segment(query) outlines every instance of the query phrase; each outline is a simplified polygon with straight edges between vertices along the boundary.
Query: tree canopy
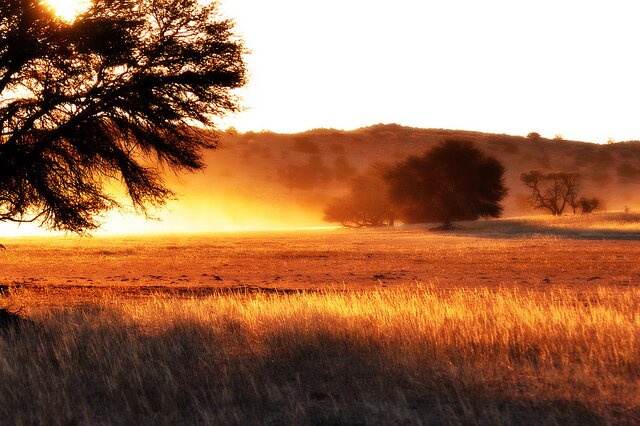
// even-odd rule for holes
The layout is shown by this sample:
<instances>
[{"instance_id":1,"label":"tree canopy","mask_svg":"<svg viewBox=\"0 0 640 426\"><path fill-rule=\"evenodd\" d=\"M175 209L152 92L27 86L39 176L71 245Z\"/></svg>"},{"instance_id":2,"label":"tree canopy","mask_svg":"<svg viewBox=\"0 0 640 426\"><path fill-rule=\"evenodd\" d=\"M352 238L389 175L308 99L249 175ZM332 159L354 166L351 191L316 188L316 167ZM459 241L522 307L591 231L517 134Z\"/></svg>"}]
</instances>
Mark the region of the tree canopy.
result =
<instances>
[{"instance_id":1,"label":"tree canopy","mask_svg":"<svg viewBox=\"0 0 640 426\"><path fill-rule=\"evenodd\" d=\"M475 220L481 217L499 217L502 212L501 202L507 193L503 176L505 169L499 161L485 154L471 143L466 141L451 140L442 143L420 156L412 156L394 166L386 175L391 199L400 211L400 216L408 223L431 222L441 222L444 228L450 227L453 221L466 220Z\"/></svg>"},{"instance_id":2,"label":"tree canopy","mask_svg":"<svg viewBox=\"0 0 640 426\"><path fill-rule=\"evenodd\" d=\"M233 30L233 22L220 17L216 3L203 5L197 0L94 0L88 10L70 23L58 18L39 0L2 0L0 6L0 221L36 221L49 228L80 232L98 226L95 216L119 204L107 187L109 180L122 183L134 206L144 211L147 205L160 205L171 195L161 176L164 167L174 171L191 171L202 168L202 149L215 147L217 142L209 131L216 116L240 109L232 90L245 83L244 46Z\"/></svg>"}]
</instances>

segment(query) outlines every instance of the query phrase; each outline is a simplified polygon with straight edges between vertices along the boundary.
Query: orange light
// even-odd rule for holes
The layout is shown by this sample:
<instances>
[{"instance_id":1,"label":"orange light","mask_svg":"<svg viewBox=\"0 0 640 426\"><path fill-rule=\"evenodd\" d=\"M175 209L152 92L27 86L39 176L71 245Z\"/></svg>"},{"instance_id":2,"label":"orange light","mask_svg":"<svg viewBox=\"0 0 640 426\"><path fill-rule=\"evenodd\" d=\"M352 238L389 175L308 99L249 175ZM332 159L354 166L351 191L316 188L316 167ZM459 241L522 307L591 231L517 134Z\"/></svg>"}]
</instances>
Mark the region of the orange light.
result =
<instances>
[{"instance_id":1,"label":"orange light","mask_svg":"<svg viewBox=\"0 0 640 426\"><path fill-rule=\"evenodd\" d=\"M89 6L90 2L87 0L44 0L44 2L52 8L52 9L58 16L67 21L73 21L77 15L81 13L86 10Z\"/></svg>"}]
</instances>

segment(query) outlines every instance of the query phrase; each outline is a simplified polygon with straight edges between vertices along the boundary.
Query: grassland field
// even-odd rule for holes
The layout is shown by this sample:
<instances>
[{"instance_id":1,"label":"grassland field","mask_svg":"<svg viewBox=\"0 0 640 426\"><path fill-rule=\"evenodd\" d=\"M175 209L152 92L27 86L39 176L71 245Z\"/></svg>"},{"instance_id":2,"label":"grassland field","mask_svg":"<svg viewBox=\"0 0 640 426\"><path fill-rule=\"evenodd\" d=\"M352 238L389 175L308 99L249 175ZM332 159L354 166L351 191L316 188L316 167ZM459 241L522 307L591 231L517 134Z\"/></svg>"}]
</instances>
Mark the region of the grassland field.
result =
<instances>
[{"instance_id":1,"label":"grassland field","mask_svg":"<svg viewBox=\"0 0 640 426\"><path fill-rule=\"evenodd\" d=\"M587 216L517 218L463 223L451 232L435 232L423 227L365 230L336 230L169 236L22 238L2 240L7 249L0 251L0 304L20 310L24 323L0 332L0 419L8 424L555 424L640 424L640 214L603 213Z\"/></svg>"}]
</instances>

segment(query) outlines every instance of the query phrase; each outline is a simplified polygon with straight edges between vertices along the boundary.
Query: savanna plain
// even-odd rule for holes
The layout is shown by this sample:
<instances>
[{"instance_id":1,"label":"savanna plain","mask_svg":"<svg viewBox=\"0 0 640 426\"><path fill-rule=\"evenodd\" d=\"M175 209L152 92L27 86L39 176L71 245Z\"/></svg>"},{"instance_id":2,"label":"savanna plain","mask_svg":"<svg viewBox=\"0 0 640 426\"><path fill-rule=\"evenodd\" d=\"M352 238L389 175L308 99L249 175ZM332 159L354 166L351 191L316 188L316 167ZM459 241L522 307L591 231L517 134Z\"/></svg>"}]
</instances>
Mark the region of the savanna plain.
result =
<instances>
[{"instance_id":1,"label":"savanna plain","mask_svg":"<svg viewBox=\"0 0 640 426\"><path fill-rule=\"evenodd\" d=\"M6 319L0 337L0 419L7 424L465 424L640 424L640 215L620 212L556 218L528 217L463 223L451 231L431 231L425 227L361 230L328 230L170 236L14 238L1 241L7 250L0 250L0 303L19 314L21 320Z\"/></svg>"}]
</instances>

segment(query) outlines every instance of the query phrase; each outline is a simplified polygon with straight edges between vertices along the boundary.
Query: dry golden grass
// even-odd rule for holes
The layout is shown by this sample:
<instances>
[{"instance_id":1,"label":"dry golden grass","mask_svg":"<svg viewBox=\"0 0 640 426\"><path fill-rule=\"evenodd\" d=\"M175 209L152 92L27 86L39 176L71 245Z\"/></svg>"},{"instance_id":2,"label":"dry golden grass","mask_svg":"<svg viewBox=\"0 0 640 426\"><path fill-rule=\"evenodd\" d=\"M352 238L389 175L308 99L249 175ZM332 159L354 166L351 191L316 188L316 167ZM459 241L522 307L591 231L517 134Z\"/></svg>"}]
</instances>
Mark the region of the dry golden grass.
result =
<instances>
[{"instance_id":1,"label":"dry golden grass","mask_svg":"<svg viewBox=\"0 0 640 426\"><path fill-rule=\"evenodd\" d=\"M551 284L583 290L594 285L640 285L640 214L602 213L591 215L554 218L545 216L461 223L453 232L432 232L421 229L390 229L247 233L182 236L156 236L76 238L30 238L2 239L7 249L0 251L0 284L41 290L44 304L56 292L68 293L69 288L76 287L85 299L98 289L113 288L121 292L190 290L199 291L245 285L285 289L320 289L333 286L355 289L411 287L417 282L432 282L444 287L517 285L544 290ZM65 306L76 300L73 295L65 299Z\"/></svg>"},{"instance_id":2,"label":"dry golden grass","mask_svg":"<svg viewBox=\"0 0 640 426\"><path fill-rule=\"evenodd\" d=\"M640 213L615 211L617 212L597 212L590 214L568 214L557 217L549 215L514 217L500 219L470 222L463 223L458 229L462 232L471 232L477 235L502 236L516 237L520 236L565 237L583 239L640 239Z\"/></svg>"},{"instance_id":3,"label":"dry golden grass","mask_svg":"<svg viewBox=\"0 0 640 426\"><path fill-rule=\"evenodd\" d=\"M287 295L249 294L223 294L202 298L180 298L156 295L143 299L120 298L116 292L83 305L61 308L31 302L37 295L30 290L13 290L6 301L27 307L27 316L36 323L0 335L0 417L5 424L129 423L134 424L347 424L631 424L640 422L640 288L631 285L622 291L603 287L587 293L555 289L544 292L510 288L444 289L417 285L413 288L356 292L328 291Z\"/></svg>"},{"instance_id":4,"label":"dry golden grass","mask_svg":"<svg viewBox=\"0 0 640 426\"><path fill-rule=\"evenodd\" d=\"M0 252L0 306L24 307L23 315L33 323L0 332L0 423L5 424L178 424L640 424L640 214L603 213L587 216L517 218L460 224L460 228L448 233L411 229L189 236L23 239L2 240L7 249ZM263 293L241 293L237 288L263 288Z\"/></svg>"}]
</instances>

